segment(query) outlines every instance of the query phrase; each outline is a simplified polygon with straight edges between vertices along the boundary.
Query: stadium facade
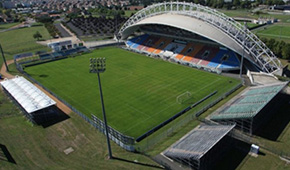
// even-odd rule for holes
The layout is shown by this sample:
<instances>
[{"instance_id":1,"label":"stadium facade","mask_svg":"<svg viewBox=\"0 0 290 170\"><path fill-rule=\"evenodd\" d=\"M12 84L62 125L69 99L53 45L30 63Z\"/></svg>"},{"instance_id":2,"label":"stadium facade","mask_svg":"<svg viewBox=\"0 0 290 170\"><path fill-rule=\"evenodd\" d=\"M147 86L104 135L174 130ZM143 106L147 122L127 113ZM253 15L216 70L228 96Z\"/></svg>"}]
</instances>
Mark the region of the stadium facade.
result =
<instances>
[{"instance_id":1,"label":"stadium facade","mask_svg":"<svg viewBox=\"0 0 290 170\"><path fill-rule=\"evenodd\" d=\"M170 28L180 29L200 36L214 43L217 43L221 47L227 48L240 56L244 56L257 70L270 74L281 74L281 63L270 49L255 35L244 26L233 19L214 9L197 4L184 2L165 2L152 5L139 11L129 19L127 21L120 29L116 37L119 40L126 40L132 33L140 31L150 35L154 34L163 35L162 31L144 31L144 26L166 26ZM182 38L182 34L179 36L181 40L187 37ZM214 66L216 69L219 64ZM171 36L168 34L164 36ZM158 46L156 43L154 47ZM183 52L181 50L177 52Z\"/></svg>"}]
</instances>

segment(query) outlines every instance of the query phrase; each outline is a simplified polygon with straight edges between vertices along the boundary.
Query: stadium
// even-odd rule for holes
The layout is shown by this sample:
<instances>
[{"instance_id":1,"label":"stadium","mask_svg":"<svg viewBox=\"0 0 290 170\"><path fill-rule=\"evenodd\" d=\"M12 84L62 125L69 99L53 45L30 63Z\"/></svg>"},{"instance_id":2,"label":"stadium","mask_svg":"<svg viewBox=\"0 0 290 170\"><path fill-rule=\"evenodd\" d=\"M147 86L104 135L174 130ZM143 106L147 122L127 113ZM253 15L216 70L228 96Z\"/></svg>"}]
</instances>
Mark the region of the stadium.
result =
<instances>
[{"instance_id":1,"label":"stadium","mask_svg":"<svg viewBox=\"0 0 290 170\"><path fill-rule=\"evenodd\" d=\"M97 87L98 82L95 75L89 73L90 58L99 57L107 57L107 71L101 75L109 127L108 131L110 139L126 150L143 152L142 143L146 137L147 145L151 145L148 138L161 131L167 133L177 126L177 121L187 122L197 118L205 111L241 87L244 82L239 76L240 72L245 74L247 70L255 71L272 77L276 74L281 74L282 69L280 62L269 48L244 26L227 16L213 9L193 3L177 2L165 2L152 5L139 11L127 20L114 38L122 45L97 49L91 52L82 47L65 51L42 55L37 59L30 56L15 56L16 67L32 81L39 85L68 106L85 120L101 132L106 134L101 109L101 104ZM195 169L206 169L211 168L206 164L216 161L219 156L218 151L223 153L222 148L227 148L232 140L230 135L234 128L242 131L251 134L269 119L273 115L264 112L270 107L272 102L279 100L279 95L289 82L262 85L248 89L228 103L226 107L221 108L209 117L211 123L195 128L186 136L166 150L163 154L169 158L190 166ZM198 138L203 139L193 145L188 145L189 141L193 141ZM22 87L24 96L35 99ZM1 86L9 93L9 87ZM21 102L16 99L19 105L25 109ZM29 119L34 122L33 117L29 114ZM228 73L233 76L226 76L222 73ZM152 145L156 144L159 140L155 140Z\"/></svg>"}]
</instances>

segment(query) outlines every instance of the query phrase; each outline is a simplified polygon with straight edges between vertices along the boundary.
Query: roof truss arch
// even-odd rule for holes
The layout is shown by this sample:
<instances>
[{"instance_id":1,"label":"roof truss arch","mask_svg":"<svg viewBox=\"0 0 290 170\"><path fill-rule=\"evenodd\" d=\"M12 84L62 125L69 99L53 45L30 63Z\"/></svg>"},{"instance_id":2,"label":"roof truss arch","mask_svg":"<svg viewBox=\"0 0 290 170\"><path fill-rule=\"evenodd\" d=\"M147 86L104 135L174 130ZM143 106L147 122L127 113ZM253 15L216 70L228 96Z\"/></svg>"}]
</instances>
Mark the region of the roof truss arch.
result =
<instances>
[{"instance_id":1,"label":"roof truss arch","mask_svg":"<svg viewBox=\"0 0 290 170\"><path fill-rule=\"evenodd\" d=\"M244 49L245 55L248 59L257 65L263 72L272 74L281 70L281 64L279 60L269 48L254 34L243 25L233 19L218 11L214 9L204 6L198 4L183 2L166 2L154 4L137 12L137 13L128 19L119 31L117 35L117 39L126 39L128 35L124 35L124 31L128 29L137 24L144 19L159 15L166 14L176 14L191 17L200 20L205 23L224 33L232 39L234 40L237 45ZM240 51L235 51L241 55L242 55Z\"/></svg>"}]
</instances>

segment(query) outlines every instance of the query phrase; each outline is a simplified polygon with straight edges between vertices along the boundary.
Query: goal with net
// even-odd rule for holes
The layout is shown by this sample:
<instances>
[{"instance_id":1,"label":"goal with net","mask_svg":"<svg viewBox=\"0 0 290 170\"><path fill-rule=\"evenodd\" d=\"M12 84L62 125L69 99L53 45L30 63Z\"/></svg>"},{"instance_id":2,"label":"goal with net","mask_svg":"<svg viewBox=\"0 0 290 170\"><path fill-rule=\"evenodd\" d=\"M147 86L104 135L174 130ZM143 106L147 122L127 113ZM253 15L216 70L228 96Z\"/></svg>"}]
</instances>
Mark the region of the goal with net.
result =
<instances>
[{"instance_id":1,"label":"goal with net","mask_svg":"<svg viewBox=\"0 0 290 170\"><path fill-rule=\"evenodd\" d=\"M185 92L181 94L176 97L176 102L180 104L182 104L186 102L187 101L192 98L192 94L188 91Z\"/></svg>"}]
</instances>

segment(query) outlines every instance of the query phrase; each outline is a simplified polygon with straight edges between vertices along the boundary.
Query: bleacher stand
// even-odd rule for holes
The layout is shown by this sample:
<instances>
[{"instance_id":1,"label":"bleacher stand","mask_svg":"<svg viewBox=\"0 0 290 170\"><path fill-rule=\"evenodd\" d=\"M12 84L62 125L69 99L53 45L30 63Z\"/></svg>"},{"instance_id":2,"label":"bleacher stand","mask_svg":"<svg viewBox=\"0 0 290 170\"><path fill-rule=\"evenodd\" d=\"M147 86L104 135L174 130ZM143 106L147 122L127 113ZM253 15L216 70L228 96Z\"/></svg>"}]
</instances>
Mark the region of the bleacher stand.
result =
<instances>
[{"instance_id":1,"label":"bleacher stand","mask_svg":"<svg viewBox=\"0 0 290 170\"><path fill-rule=\"evenodd\" d=\"M233 141L229 135L231 131L235 125L217 125L219 124L213 125L202 124L194 129L175 143L173 145L163 152L164 155L174 160L189 166L194 169L199 170L212 169L215 163L219 161L224 154L229 150L231 145Z\"/></svg>"},{"instance_id":2,"label":"bleacher stand","mask_svg":"<svg viewBox=\"0 0 290 170\"><path fill-rule=\"evenodd\" d=\"M210 117L211 120L219 122L225 122L230 123L228 122L234 123L233 122L237 123L237 128L243 130L241 131L247 132L251 134L272 115L268 108L270 108L271 104L277 103L278 97L277 97L280 91L287 86L288 82L282 83L275 84L269 85L264 85L256 87L252 87L248 89L242 94L235 98L230 103L226 104L226 106L219 109Z\"/></svg>"}]
</instances>

